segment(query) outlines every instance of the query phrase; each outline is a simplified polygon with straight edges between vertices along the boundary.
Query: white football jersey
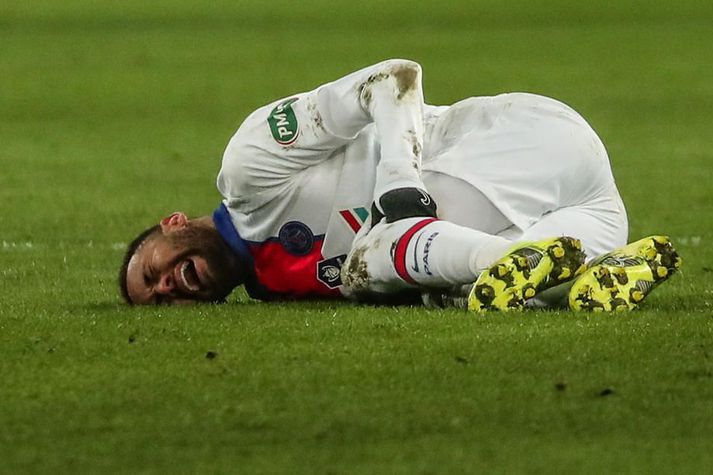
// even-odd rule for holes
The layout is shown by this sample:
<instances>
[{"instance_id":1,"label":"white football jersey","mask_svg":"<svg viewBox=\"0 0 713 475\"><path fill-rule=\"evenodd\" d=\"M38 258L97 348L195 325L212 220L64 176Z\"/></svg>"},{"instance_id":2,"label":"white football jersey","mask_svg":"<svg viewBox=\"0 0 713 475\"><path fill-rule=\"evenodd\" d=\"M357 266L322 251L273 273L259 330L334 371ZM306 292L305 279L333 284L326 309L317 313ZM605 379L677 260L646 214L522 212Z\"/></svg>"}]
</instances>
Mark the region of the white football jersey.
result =
<instances>
[{"instance_id":1,"label":"white football jersey","mask_svg":"<svg viewBox=\"0 0 713 475\"><path fill-rule=\"evenodd\" d=\"M389 120L396 104L386 104L388 113L375 112L374 101L388 102L382 97L365 97L364 85L410 62L391 60L364 69L305 93L294 94L260 108L247 117L227 145L217 183L231 222L250 251L258 281L267 292L282 296L337 295L340 283L337 271L357 232L366 221L379 179L377 171L386 149L392 156L413 139L413 168L405 157L406 168L420 175L427 190L429 175L442 174L465 180L484 194L514 225L524 229L552 210L587 200L614 186L607 155L599 138L580 115L563 103L540 96L518 93L467 99L451 106L425 106L419 86L406 119ZM386 186L398 187L414 180L411 176ZM290 284L291 280L313 279L311 283Z\"/></svg>"}]
</instances>

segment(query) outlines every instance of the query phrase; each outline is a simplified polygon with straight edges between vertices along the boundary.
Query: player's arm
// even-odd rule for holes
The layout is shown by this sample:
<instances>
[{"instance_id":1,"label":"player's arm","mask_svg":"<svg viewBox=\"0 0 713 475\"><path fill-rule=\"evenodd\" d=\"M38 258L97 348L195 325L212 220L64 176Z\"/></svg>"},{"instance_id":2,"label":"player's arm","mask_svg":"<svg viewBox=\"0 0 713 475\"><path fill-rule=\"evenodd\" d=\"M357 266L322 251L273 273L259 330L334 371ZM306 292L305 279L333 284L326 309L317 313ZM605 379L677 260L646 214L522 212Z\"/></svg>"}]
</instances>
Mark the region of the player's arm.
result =
<instances>
[{"instance_id":1,"label":"player's arm","mask_svg":"<svg viewBox=\"0 0 713 475\"><path fill-rule=\"evenodd\" d=\"M374 195L375 210L373 214L385 213L389 221L417 215L435 215L435 205L425 192L425 187L420 177L421 153L423 146L423 110L422 71L419 64L409 60L396 59L386 61L353 73L341 79L323 86L315 92L317 108L324 119L325 127L335 135L347 138L355 137L366 125L374 122L381 150L376 176Z\"/></svg>"},{"instance_id":2,"label":"player's arm","mask_svg":"<svg viewBox=\"0 0 713 475\"><path fill-rule=\"evenodd\" d=\"M219 189L237 191L255 206L269 198L301 171L331 157L333 152L351 141L369 124L374 123L381 149L380 160L377 167L374 200L389 218L391 208L412 215L423 214L419 208L408 213L410 203L418 208L424 195L417 190L426 190L420 178L420 164L423 141L423 102L421 66L412 61L395 59L385 61L350 74L307 93L297 94L259 109L245 120L227 148L218 182ZM411 190L405 195L393 190ZM401 215L393 215L390 220L400 219Z\"/></svg>"}]
</instances>

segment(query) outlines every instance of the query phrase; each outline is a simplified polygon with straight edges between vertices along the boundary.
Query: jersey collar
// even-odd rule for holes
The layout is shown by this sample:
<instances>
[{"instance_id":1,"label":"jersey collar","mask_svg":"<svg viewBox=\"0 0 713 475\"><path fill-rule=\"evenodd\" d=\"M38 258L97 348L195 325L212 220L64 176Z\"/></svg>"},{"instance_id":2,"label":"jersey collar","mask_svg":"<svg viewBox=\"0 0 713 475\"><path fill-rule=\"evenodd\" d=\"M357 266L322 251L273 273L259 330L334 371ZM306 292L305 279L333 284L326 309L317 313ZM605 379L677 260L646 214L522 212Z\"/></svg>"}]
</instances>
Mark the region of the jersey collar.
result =
<instances>
[{"instance_id":1,"label":"jersey collar","mask_svg":"<svg viewBox=\"0 0 713 475\"><path fill-rule=\"evenodd\" d=\"M229 246L240 258L243 262L248 263L252 268L252 258L247 245L238 232L233 223L228 210L224 203L221 203L219 207L213 212L213 221L217 230L223 239Z\"/></svg>"},{"instance_id":2,"label":"jersey collar","mask_svg":"<svg viewBox=\"0 0 713 475\"><path fill-rule=\"evenodd\" d=\"M233 223L228 210L224 203L222 203L214 212L212 217L216 229L223 239L244 264L248 275L244 284L246 291L250 297L263 300L268 300L270 296L266 289L259 283L255 274L253 257L246 242L242 238Z\"/></svg>"}]
</instances>

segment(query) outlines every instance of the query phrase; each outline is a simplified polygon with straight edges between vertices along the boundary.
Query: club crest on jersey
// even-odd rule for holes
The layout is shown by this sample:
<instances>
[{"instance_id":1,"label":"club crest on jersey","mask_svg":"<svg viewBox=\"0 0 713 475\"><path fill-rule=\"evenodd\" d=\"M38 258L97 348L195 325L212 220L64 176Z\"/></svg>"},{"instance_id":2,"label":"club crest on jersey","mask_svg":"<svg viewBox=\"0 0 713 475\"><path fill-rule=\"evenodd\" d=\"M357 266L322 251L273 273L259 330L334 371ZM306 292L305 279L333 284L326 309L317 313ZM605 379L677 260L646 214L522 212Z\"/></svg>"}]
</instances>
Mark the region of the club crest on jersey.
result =
<instances>
[{"instance_id":1,"label":"club crest on jersey","mask_svg":"<svg viewBox=\"0 0 713 475\"><path fill-rule=\"evenodd\" d=\"M290 98L277 105L271 112L268 118L268 122L272 136L278 144L285 146L289 145L295 142L299 135L299 125L294 111L291 105L296 102L299 98Z\"/></svg>"},{"instance_id":2,"label":"club crest on jersey","mask_svg":"<svg viewBox=\"0 0 713 475\"><path fill-rule=\"evenodd\" d=\"M314 243L314 235L308 226L303 223L296 221L291 221L283 225L278 232L278 240L288 253L298 256L303 256L309 254L313 247Z\"/></svg>"},{"instance_id":3,"label":"club crest on jersey","mask_svg":"<svg viewBox=\"0 0 713 475\"><path fill-rule=\"evenodd\" d=\"M333 289L342 285L342 282L340 272L342 265L346 259L347 255L343 254L332 258L319 261L317 265L317 279L328 287L328 288Z\"/></svg>"}]
</instances>

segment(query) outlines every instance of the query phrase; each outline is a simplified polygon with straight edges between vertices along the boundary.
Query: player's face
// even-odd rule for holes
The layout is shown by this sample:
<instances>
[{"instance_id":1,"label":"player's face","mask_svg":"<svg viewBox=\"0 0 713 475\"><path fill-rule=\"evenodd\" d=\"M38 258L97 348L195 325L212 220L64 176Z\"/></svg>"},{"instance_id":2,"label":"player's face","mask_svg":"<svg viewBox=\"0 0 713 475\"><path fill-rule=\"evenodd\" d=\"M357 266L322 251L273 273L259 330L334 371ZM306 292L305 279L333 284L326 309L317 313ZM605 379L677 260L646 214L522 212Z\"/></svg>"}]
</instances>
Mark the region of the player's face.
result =
<instances>
[{"instance_id":1,"label":"player's face","mask_svg":"<svg viewBox=\"0 0 713 475\"><path fill-rule=\"evenodd\" d=\"M242 273L236 258L214 229L187 220L182 213L175 213L161 222L161 231L150 237L138 248L128 265L126 280L129 297L134 304L182 304L198 302L214 302L225 298L235 286L239 285Z\"/></svg>"}]
</instances>

